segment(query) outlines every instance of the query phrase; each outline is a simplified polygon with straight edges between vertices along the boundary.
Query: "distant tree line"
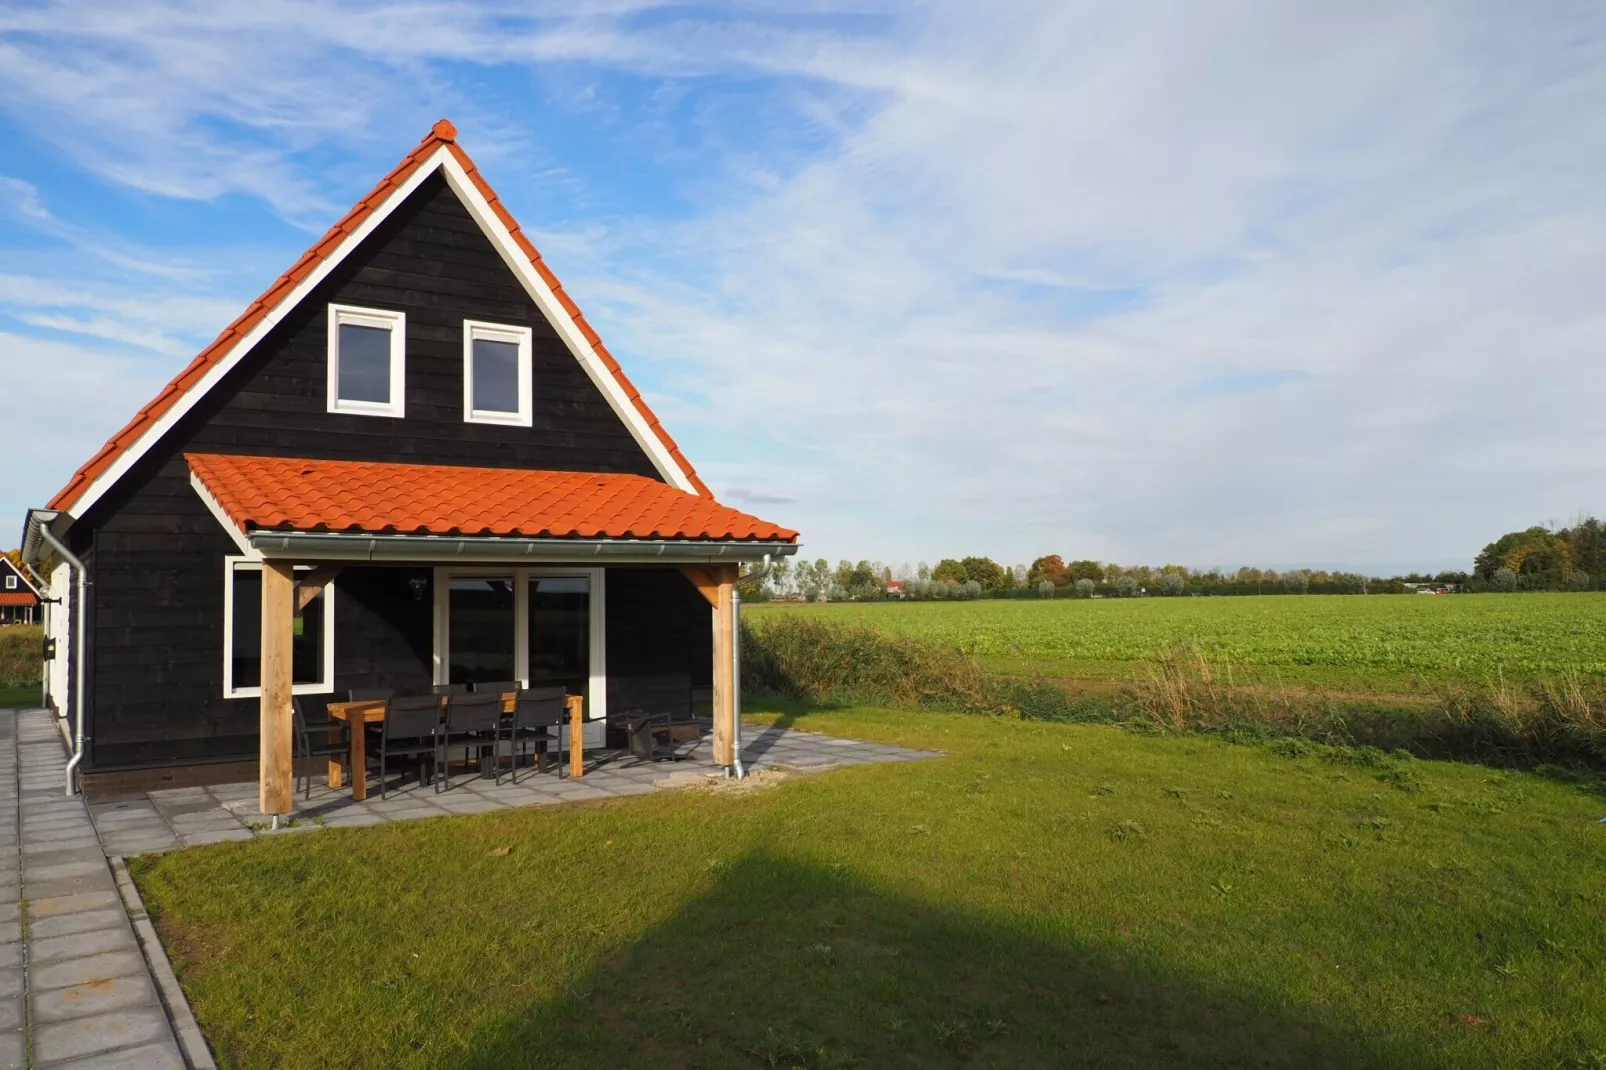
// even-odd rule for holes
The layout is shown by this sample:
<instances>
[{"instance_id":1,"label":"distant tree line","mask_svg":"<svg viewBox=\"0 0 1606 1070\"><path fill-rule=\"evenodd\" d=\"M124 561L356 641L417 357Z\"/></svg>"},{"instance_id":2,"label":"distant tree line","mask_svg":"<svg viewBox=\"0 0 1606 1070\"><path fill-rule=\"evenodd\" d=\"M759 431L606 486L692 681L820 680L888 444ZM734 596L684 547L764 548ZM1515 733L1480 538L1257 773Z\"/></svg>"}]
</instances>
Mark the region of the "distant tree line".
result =
<instances>
[{"instance_id":1,"label":"distant tree line","mask_svg":"<svg viewBox=\"0 0 1606 1070\"><path fill-rule=\"evenodd\" d=\"M1192 569L1178 564L1126 566L1087 559L1064 560L1058 553L1038 557L1029 564L1003 565L983 555L941 559L936 565L903 566L896 571L879 561L780 560L761 589L743 595L751 601L779 597L810 601L947 600L990 598L1114 597L1285 594L1403 594L1427 589L1448 591L1599 590L1606 584L1606 523L1587 516L1564 529L1535 527L1501 536L1477 555L1471 573L1455 570L1384 577L1306 569L1284 570L1243 567L1233 571Z\"/></svg>"}]
</instances>

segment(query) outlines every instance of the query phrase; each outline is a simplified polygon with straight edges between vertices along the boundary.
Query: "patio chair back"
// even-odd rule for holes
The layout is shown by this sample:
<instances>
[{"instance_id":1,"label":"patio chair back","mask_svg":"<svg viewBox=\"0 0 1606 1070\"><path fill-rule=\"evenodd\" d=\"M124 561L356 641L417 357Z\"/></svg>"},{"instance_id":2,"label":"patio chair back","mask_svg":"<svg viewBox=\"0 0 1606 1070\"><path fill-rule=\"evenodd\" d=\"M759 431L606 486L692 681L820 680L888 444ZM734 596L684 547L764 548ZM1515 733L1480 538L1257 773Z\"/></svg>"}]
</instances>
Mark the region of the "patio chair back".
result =
<instances>
[{"instance_id":1,"label":"patio chair back","mask_svg":"<svg viewBox=\"0 0 1606 1070\"><path fill-rule=\"evenodd\" d=\"M384 720L384 733L387 738L402 739L425 738L434 735L440 723L440 700L433 696L396 697L387 702Z\"/></svg>"},{"instance_id":2,"label":"patio chair back","mask_svg":"<svg viewBox=\"0 0 1606 1070\"><path fill-rule=\"evenodd\" d=\"M520 683L516 681L500 681L496 682L477 682L473 684L473 694L493 694L499 697L520 690Z\"/></svg>"},{"instance_id":3,"label":"patio chair back","mask_svg":"<svg viewBox=\"0 0 1606 1070\"><path fill-rule=\"evenodd\" d=\"M468 694L469 690L469 685L465 683L459 683L457 684L437 684L433 686L432 692L435 696Z\"/></svg>"},{"instance_id":4,"label":"patio chair back","mask_svg":"<svg viewBox=\"0 0 1606 1070\"><path fill-rule=\"evenodd\" d=\"M446 728L448 735L454 736L465 733L493 733L498 729L502 708L502 695L488 692L449 696L446 715Z\"/></svg>"},{"instance_id":5,"label":"patio chair back","mask_svg":"<svg viewBox=\"0 0 1606 1070\"><path fill-rule=\"evenodd\" d=\"M541 729L562 725L566 719L566 690L561 686L519 690L514 715L514 726L519 729Z\"/></svg>"},{"instance_id":6,"label":"patio chair back","mask_svg":"<svg viewBox=\"0 0 1606 1070\"><path fill-rule=\"evenodd\" d=\"M387 701L394 696L394 690L387 688L354 688L349 691L349 701Z\"/></svg>"}]
</instances>

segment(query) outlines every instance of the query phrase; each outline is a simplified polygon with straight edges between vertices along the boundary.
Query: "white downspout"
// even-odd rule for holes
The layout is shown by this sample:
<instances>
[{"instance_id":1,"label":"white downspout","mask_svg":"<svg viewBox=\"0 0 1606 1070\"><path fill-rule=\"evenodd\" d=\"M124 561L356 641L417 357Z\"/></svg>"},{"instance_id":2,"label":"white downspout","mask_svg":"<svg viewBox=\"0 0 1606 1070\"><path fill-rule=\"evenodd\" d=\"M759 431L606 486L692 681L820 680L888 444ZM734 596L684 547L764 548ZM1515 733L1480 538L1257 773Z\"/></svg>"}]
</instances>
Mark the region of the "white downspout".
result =
<instances>
[{"instance_id":1,"label":"white downspout","mask_svg":"<svg viewBox=\"0 0 1606 1070\"><path fill-rule=\"evenodd\" d=\"M733 734L734 775L738 779L744 779L746 774L741 758L741 685L740 680L741 664L740 609L741 601L739 591L741 583L763 579L771 570L771 555L765 553L762 565L746 575L739 576L732 590L732 683L734 715Z\"/></svg>"},{"instance_id":2,"label":"white downspout","mask_svg":"<svg viewBox=\"0 0 1606 1070\"><path fill-rule=\"evenodd\" d=\"M74 644L75 649L70 654L73 660L73 702L76 718L72 756L66 767L65 795L74 795L74 774L84 755L84 691L85 623L87 612L87 574L84 564L52 533L47 520L39 523L40 535L68 564L76 574L74 602L76 613Z\"/></svg>"}]
</instances>

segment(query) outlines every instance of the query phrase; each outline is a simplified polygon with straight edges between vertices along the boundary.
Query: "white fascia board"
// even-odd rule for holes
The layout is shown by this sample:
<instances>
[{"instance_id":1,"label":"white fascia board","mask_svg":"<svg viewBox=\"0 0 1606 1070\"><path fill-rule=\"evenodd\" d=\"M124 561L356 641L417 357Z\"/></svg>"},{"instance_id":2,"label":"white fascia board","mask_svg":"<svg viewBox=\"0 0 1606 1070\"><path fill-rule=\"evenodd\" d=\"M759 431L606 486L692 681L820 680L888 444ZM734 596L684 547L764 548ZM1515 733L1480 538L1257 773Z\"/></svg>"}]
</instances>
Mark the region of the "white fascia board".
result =
<instances>
[{"instance_id":1,"label":"white fascia board","mask_svg":"<svg viewBox=\"0 0 1606 1070\"><path fill-rule=\"evenodd\" d=\"M449 151L441 146L344 240L334 255L323 260L272 309L151 426L98 477L73 504L74 513L81 517L202 398L228 374L288 315L424 181L440 166L443 159L451 159Z\"/></svg>"},{"instance_id":2,"label":"white fascia board","mask_svg":"<svg viewBox=\"0 0 1606 1070\"><path fill-rule=\"evenodd\" d=\"M526 291L618 415L664 479L674 486L695 495L698 491L634 404L580 329L456 159L447 152L441 165L449 184L495 246L506 264L520 280Z\"/></svg>"},{"instance_id":3,"label":"white fascia board","mask_svg":"<svg viewBox=\"0 0 1606 1070\"><path fill-rule=\"evenodd\" d=\"M196 474L192 471L189 477L192 487L209 511L239 549L241 557L247 560L260 562L263 558L262 553L250 545L245 534L226 513Z\"/></svg>"}]
</instances>

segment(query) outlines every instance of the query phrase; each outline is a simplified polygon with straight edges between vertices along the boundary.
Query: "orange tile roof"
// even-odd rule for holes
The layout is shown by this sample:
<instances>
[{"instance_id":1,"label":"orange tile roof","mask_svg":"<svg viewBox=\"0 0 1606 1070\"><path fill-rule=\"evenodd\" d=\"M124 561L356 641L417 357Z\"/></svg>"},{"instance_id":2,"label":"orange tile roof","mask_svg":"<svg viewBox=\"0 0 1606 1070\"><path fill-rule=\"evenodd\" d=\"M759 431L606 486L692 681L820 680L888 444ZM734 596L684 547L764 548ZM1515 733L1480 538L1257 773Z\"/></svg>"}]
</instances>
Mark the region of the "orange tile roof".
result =
<instances>
[{"instance_id":1,"label":"orange tile roof","mask_svg":"<svg viewBox=\"0 0 1606 1070\"><path fill-rule=\"evenodd\" d=\"M37 604L38 599L32 592L0 592L0 606L27 606Z\"/></svg>"},{"instance_id":2,"label":"orange tile roof","mask_svg":"<svg viewBox=\"0 0 1606 1070\"><path fill-rule=\"evenodd\" d=\"M658 481L638 475L194 454L185 454L191 470L227 516L243 530L270 530L488 536L796 541L797 533Z\"/></svg>"},{"instance_id":3,"label":"orange tile roof","mask_svg":"<svg viewBox=\"0 0 1606 1070\"><path fill-rule=\"evenodd\" d=\"M712 494L598 336L464 150L456 142L457 130L443 118L410 153L254 302L93 456L50 501L49 508L67 512L84 491L233 349L235 345L284 300L293 289L325 260L335 256L355 230L416 172L435 150L443 146L453 155L586 338L633 405L699 494L712 498Z\"/></svg>"}]
</instances>

